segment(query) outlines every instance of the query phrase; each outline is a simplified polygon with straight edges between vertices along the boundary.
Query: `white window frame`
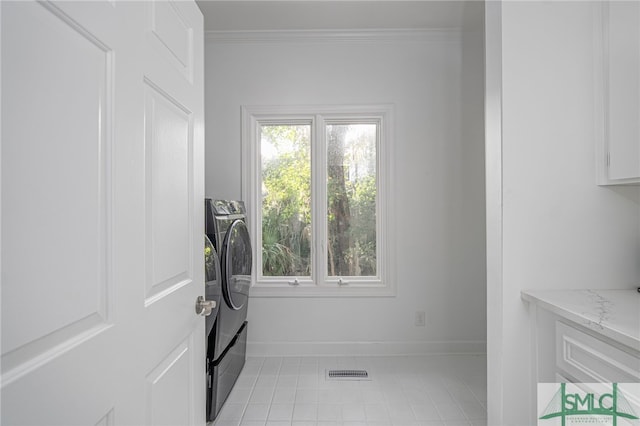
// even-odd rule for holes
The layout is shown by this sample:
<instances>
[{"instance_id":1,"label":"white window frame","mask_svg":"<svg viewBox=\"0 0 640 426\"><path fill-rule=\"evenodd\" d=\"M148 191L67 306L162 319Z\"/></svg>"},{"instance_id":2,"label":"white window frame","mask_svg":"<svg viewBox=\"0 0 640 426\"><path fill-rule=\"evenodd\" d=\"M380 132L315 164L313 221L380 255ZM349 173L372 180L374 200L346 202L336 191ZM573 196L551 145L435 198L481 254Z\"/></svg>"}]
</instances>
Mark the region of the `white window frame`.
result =
<instances>
[{"instance_id":1,"label":"white window frame","mask_svg":"<svg viewBox=\"0 0 640 426\"><path fill-rule=\"evenodd\" d=\"M395 275L395 235L393 215L394 205L392 186L393 170L393 105L382 105L318 106L242 106L242 197L247 207L247 219L252 239L254 265L250 296L255 297L321 297L352 296L357 297L396 296ZM327 257L324 251L327 239L326 223L319 223L327 210L326 183L326 144L325 125L342 123L378 123L378 137L376 150L377 172L376 225L376 245L377 275L373 277L327 277ZM262 276L261 237L261 173L260 124L279 124L284 122L291 124L311 124L312 218L313 246L311 252L313 269L311 277L274 277Z\"/></svg>"}]
</instances>

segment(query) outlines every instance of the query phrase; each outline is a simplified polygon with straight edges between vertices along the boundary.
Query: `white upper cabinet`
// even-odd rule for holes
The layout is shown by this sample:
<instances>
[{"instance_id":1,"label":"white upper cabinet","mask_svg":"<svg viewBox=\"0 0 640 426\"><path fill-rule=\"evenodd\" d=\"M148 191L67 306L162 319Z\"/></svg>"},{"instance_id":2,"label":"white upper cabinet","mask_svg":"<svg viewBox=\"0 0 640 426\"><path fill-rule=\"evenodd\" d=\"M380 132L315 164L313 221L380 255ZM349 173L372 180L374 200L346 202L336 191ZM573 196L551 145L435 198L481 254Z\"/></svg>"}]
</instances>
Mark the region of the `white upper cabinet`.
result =
<instances>
[{"instance_id":1,"label":"white upper cabinet","mask_svg":"<svg viewBox=\"0 0 640 426\"><path fill-rule=\"evenodd\" d=\"M597 57L601 58L601 66L596 71L598 90L601 94L599 101L602 120L601 142L598 151L599 184L604 185L629 184L640 184L640 2L612 1L602 3L601 8L596 15L596 35Z\"/></svg>"}]
</instances>

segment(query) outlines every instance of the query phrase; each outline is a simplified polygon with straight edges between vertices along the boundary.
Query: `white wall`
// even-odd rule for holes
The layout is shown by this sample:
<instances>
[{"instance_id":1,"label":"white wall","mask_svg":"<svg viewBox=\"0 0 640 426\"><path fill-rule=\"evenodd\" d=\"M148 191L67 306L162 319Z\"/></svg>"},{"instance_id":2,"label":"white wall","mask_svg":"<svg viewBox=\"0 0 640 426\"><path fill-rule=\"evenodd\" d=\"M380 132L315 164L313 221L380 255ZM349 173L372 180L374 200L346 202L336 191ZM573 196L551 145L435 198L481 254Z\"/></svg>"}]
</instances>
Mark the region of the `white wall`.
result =
<instances>
[{"instance_id":1,"label":"white wall","mask_svg":"<svg viewBox=\"0 0 640 426\"><path fill-rule=\"evenodd\" d=\"M497 330L495 339L489 338L488 355L489 424L521 425L531 423L535 388L530 375L530 327L527 307L520 297L521 289L634 288L640 281L639 188L597 187L595 170L594 97L593 2L502 2L501 20L487 19L488 36L502 32L499 40L488 43L489 61L499 60L493 49L501 42L502 69L490 66L487 77L488 84L497 73L502 72L502 136L500 152L500 134L488 135L488 164L502 155L501 183L495 176L488 181L487 200L502 200L502 210L493 209L487 218L490 225L498 227L502 234L500 242L496 234L488 235L490 271L488 308L501 310L489 316L488 329ZM490 5L487 10L492 14L499 5ZM495 111L487 111L487 117L494 117Z\"/></svg>"},{"instance_id":2,"label":"white wall","mask_svg":"<svg viewBox=\"0 0 640 426\"><path fill-rule=\"evenodd\" d=\"M217 198L240 198L241 192L240 106L244 105L299 104L395 104L395 148L396 169L394 191L397 208L397 297L380 298L251 298L249 306L249 353L257 354L423 353L433 351L460 351L485 352L485 291L483 81L483 43L481 34L421 32L410 38L405 35L376 36L368 40L313 38L306 41L269 36L239 42L210 34L206 44L206 193ZM426 311L427 327L414 327L414 311Z\"/></svg>"}]
</instances>

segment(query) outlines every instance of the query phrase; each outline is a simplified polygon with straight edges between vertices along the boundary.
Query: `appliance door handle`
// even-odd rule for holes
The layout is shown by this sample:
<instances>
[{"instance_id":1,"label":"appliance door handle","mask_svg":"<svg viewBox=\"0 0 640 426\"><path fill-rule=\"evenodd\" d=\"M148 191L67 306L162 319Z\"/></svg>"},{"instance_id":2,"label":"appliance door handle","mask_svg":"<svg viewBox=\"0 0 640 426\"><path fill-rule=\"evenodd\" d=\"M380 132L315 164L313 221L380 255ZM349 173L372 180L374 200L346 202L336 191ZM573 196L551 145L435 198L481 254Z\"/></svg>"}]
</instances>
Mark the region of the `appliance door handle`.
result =
<instances>
[{"instance_id":1,"label":"appliance door handle","mask_svg":"<svg viewBox=\"0 0 640 426\"><path fill-rule=\"evenodd\" d=\"M210 315L216 306L216 302L212 300L205 300L203 296L198 296L195 307L195 311L197 315L206 316Z\"/></svg>"}]
</instances>

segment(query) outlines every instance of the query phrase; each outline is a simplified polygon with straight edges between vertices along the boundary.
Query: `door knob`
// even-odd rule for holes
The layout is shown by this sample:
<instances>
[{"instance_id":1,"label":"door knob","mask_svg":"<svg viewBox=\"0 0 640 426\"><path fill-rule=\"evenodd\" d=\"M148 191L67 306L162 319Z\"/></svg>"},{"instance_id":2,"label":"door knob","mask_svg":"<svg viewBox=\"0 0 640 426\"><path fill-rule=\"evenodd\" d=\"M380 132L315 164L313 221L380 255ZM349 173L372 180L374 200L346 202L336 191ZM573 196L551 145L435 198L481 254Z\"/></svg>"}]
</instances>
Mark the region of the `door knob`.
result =
<instances>
[{"instance_id":1,"label":"door knob","mask_svg":"<svg viewBox=\"0 0 640 426\"><path fill-rule=\"evenodd\" d=\"M211 301L205 300L203 296L198 296L195 307L195 311L197 315L206 316L210 315L216 306L216 301Z\"/></svg>"}]
</instances>

